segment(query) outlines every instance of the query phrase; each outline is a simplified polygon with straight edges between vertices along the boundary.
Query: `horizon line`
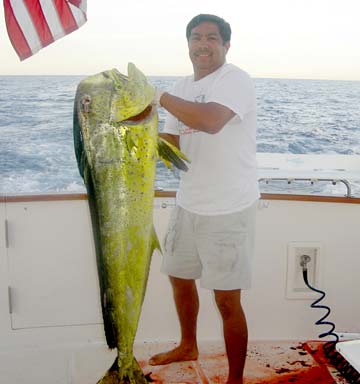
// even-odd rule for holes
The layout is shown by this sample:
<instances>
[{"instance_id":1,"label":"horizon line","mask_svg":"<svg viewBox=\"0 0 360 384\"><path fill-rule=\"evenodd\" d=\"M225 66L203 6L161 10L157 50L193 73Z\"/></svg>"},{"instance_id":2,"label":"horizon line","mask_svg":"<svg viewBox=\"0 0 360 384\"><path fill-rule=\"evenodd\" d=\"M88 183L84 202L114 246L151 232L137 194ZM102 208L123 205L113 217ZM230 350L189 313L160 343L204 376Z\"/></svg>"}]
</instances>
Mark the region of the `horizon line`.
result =
<instances>
[{"instance_id":1,"label":"horizon line","mask_svg":"<svg viewBox=\"0 0 360 384\"><path fill-rule=\"evenodd\" d=\"M352 79L330 78L318 78L296 77L273 77L251 76L252 79L267 80L292 80L315 81L338 81L359 82L360 79ZM93 74L0 74L0 77L69 77L74 76L85 77L90 76ZM184 77L189 75L146 75L146 77L151 78L157 77L168 78L174 77L175 78L179 78Z\"/></svg>"}]
</instances>

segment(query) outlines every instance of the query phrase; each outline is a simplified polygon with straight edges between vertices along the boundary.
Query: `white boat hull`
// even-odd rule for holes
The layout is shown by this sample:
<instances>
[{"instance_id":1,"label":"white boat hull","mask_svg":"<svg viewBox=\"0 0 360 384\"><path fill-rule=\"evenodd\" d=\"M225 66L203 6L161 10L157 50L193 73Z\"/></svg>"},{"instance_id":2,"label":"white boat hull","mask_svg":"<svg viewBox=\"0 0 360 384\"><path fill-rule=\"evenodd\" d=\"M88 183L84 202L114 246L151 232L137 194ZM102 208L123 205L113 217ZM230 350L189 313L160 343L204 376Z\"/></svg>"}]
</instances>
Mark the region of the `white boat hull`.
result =
<instances>
[{"instance_id":1,"label":"white boat hull","mask_svg":"<svg viewBox=\"0 0 360 384\"><path fill-rule=\"evenodd\" d=\"M113 359L113 353L107 350L103 332L94 249L87 202L84 198L59 200L55 197L44 201L40 199L1 199L0 204L0 378L3 384L95 383ZM360 333L360 307L358 303L360 259L360 238L359 234L360 204L308 201L261 199L258 204L256 246L252 289L243 293L243 303L247 314L250 340L301 340L318 339L318 334L327 331L326 327L319 327L314 324L325 313L310 308L311 300L307 298L287 299L288 244L320 244L321 256L319 287L327 292L324 303L333 309L329 319L334 322L338 332ZM178 340L178 322L167 277L159 273L161 254L154 254L144 303L136 340L138 346L145 342ZM199 340L222 340L220 317L215 308L211 292L200 288ZM175 202L173 198L155 198L155 225L160 238L164 237L170 213Z\"/></svg>"}]
</instances>

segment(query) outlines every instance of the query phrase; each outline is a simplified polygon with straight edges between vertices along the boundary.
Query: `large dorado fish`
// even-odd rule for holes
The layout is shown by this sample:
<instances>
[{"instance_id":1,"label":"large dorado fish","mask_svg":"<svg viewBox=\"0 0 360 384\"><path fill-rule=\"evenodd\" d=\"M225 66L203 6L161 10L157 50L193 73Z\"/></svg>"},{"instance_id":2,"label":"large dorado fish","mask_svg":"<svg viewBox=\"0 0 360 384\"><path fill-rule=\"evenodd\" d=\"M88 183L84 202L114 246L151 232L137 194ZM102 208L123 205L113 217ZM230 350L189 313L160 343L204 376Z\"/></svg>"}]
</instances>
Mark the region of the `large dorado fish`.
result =
<instances>
[{"instance_id":1,"label":"large dorado fish","mask_svg":"<svg viewBox=\"0 0 360 384\"><path fill-rule=\"evenodd\" d=\"M151 256L155 248L160 248L153 226L153 211L154 183L157 157L161 157L167 165L173 163L182 170L186 170L185 158L183 154L171 145L158 137L158 124L156 106L151 105L155 91L146 78L132 63L128 64L128 77L113 69L85 78L78 86L74 106L74 139L75 151L79 169L87 189L96 250L102 309L105 333L109 349L117 348L118 355L113 365L98 384L123 383L148 383L133 354L133 346L146 287Z\"/></svg>"}]
</instances>

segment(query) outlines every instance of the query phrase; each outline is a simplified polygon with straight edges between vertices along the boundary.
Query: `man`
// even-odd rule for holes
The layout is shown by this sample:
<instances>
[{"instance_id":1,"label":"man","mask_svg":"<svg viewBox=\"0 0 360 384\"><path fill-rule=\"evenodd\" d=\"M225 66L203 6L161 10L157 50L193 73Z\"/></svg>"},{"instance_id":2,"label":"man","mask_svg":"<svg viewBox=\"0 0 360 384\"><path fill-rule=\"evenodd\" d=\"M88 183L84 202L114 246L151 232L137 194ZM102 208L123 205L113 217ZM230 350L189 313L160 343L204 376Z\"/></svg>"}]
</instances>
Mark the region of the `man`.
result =
<instances>
[{"instance_id":1,"label":"man","mask_svg":"<svg viewBox=\"0 0 360 384\"><path fill-rule=\"evenodd\" d=\"M217 16L201 14L191 20L186 31L190 56L193 66L194 74L181 80L175 87L173 93L158 92L158 101L169 113L166 121L164 137L179 147L191 161L188 172L182 173L177 198L177 203L165 241L162 271L169 275L181 328L181 340L178 348L154 356L149 360L152 365L166 364L177 361L194 360L198 358L196 327L199 303L195 280L200 279L201 286L214 291L215 300L222 318L225 343L229 367L228 384L242 384L247 345L247 324L241 304L241 290L250 287L251 261L253 249L256 202L259 196L256 167L256 99L251 79L244 71L226 62L226 55L230 46L231 29L229 24Z\"/></svg>"}]
</instances>

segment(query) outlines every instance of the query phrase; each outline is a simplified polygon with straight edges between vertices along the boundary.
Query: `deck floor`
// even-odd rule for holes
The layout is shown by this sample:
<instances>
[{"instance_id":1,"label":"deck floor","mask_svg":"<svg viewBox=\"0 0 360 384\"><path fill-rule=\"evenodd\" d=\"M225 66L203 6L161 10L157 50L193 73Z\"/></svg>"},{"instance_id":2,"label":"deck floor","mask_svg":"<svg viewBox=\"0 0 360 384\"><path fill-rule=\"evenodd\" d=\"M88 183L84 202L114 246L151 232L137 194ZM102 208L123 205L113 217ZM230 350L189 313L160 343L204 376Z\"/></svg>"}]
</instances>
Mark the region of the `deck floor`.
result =
<instances>
[{"instance_id":1,"label":"deck floor","mask_svg":"<svg viewBox=\"0 0 360 384\"><path fill-rule=\"evenodd\" d=\"M245 384L283 384L288 383L307 384L344 384L348 383L328 361L324 356L321 347L323 343L317 341L299 342L292 341L288 342L283 341L277 342L270 341L260 342L249 342L245 373ZM227 372L227 360L222 344L206 342L200 345L200 355L198 361L192 361L177 363L161 366L148 366L148 359L152 355L174 347L176 343L145 343L135 348L135 354L145 374L150 373L155 383L172 384L220 384L226 382Z\"/></svg>"}]
</instances>

